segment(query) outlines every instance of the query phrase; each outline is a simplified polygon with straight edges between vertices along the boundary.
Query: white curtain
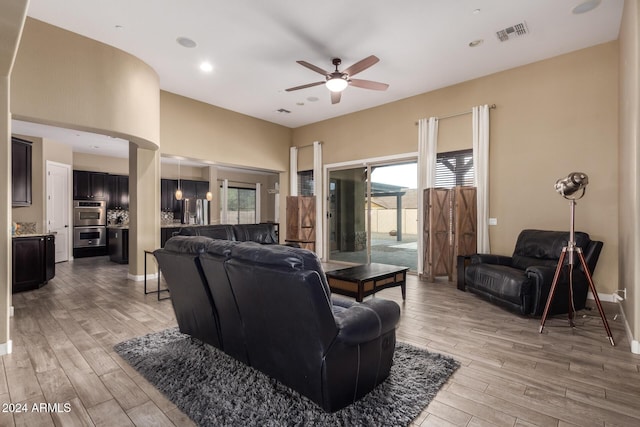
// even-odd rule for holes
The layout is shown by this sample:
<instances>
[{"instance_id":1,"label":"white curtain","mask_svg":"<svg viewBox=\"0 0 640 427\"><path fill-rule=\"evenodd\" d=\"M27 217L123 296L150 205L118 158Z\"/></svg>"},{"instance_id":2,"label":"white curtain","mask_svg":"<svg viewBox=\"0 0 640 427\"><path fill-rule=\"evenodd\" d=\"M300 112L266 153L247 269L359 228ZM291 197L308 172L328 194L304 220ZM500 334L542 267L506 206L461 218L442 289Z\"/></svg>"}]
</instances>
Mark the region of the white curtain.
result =
<instances>
[{"instance_id":1,"label":"white curtain","mask_svg":"<svg viewBox=\"0 0 640 427\"><path fill-rule=\"evenodd\" d=\"M419 135L418 142L418 223L419 236L422 234L423 226L423 197L424 189L435 186L435 181L438 131L438 118L432 117L428 119L420 119L418 123L418 131ZM419 237L418 242L418 273L423 275L424 271L423 261L424 257L423 241Z\"/></svg>"},{"instance_id":2,"label":"white curtain","mask_svg":"<svg viewBox=\"0 0 640 427\"><path fill-rule=\"evenodd\" d=\"M254 185L256 186L255 201L255 222L260 224L261 220L261 183L258 182Z\"/></svg>"},{"instance_id":3,"label":"white curtain","mask_svg":"<svg viewBox=\"0 0 640 427\"><path fill-rule=\"evenodd\" d=\"M472 108L473 150L474 178L474 184L477 189L477 253L490 253L489 230L489 120L489 106L485 104L481 106L476 106Z\"/></svg>"},{"instance_id":4,"label":"white curtain","mask_svg":"<svg viewBox=\"0 0 640 427\"><path fill-rule=\"evenodd\" d=\"M298 172L297 168L298 162L298 147L290 147L290 181L289 196L298 196Z\"/></svg>"},{"instance_id":5,"label":"white curtain","mask_svg":"<svg viewBox=\"0 0 640 427\"><path fill-rule=\"evenodd\" d=\"M224 179L222 182L222 191L220 203L221 203L221 207L220 224L228 224L228 179Z\"/></svg>"},{"instance_id":6,"label":"white curtain","mask_svg":"<svg viewBox=\"0 0 640 427\"><path fill-rule=\"evenodd\" d=\"M323 211L323 172L322 168L323 164L322 143L318 141L314 141L313 146L313 172L314 188L313 193L316 198L316 226L315 251L319 257L323 258L323 241L324 237L323 232L323 222L324 218Z\"/></svg>"}]
</instances>

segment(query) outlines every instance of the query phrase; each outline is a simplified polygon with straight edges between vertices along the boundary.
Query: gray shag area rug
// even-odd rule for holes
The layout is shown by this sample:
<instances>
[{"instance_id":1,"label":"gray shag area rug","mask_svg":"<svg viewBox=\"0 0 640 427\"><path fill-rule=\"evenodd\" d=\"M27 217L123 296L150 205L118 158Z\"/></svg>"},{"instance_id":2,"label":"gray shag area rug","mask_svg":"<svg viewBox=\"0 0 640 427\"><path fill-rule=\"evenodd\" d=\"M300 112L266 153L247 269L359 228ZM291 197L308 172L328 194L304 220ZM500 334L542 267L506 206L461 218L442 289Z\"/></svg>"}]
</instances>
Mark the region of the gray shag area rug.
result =
<instances>
[{"instance_id":1,"label":"gray shag area rug","mask_svg":"<svg viewBox=\"0 0 640 427\"><path fill-rule=\"evenodd\" d=\"M390 375L388 379L359 401L334 413L327 413L307 398L258 371L245 365L212 346L203 343L179 332L176 327L118 343L113 349L197 424L204 426L406 426L420 414L459 365L454 359L398 342Z\"/></svg>"}]
</instances>

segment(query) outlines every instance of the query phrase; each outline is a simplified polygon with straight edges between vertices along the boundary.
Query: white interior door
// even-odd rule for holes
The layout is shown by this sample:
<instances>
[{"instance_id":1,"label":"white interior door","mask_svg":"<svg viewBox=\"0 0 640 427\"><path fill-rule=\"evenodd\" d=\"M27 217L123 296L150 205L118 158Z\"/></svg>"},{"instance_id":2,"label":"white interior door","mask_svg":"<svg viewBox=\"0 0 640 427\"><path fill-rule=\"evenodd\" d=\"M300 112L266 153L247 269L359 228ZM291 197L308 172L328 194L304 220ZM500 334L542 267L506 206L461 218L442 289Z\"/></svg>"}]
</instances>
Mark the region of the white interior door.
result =
<instances>
[{"instance_id":1,"label":"white interior door","mask_svg":"<svg viewBox=\"0 0 640 427\"><path fill-rule=\"evenodd\" d=\"M55 262L69 261L71 234L70 219L70 208L71 202L69 192L70 185L71 167L70 165L47 161L47 182L46 186L47 196L47 223L48 233L55 233Z\"/></svg>"}]
</instances>

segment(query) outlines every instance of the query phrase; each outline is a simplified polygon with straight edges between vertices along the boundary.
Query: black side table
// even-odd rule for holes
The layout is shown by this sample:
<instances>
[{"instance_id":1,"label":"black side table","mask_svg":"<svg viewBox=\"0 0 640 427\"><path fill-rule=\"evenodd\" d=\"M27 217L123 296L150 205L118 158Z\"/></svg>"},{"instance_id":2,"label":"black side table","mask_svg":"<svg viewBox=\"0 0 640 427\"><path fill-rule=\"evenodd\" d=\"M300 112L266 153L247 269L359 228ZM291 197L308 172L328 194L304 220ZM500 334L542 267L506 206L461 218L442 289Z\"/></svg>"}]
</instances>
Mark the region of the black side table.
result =
<instances>
[{"instance_id":1,"label":"black side table","mask_svg":"<svg viewBox=\"0 0 640 427\"><path fill-rule=\"evenodd\" d=\"M171 297L167 297L161 298L161 292L169 292L169 289L160 289L160 268L157 264L157 290L147 290L147 256L151 254L155 260L153 252L154 251L144 250L144 291L145 295L151 293L157 293L157 297L158 301L170 298Z\"/></svg>"}]
</instances>

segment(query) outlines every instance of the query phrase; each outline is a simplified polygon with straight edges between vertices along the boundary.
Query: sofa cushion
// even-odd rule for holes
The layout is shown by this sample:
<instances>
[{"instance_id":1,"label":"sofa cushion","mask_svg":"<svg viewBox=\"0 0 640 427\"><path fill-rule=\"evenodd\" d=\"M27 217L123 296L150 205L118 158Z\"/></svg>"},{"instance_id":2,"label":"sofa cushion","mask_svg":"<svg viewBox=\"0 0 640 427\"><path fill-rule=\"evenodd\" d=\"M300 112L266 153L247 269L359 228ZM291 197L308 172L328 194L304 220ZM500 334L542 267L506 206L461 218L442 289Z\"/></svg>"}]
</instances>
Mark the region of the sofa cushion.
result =
<instances>
[{"instance_id":1,"label":"sofa cushion","mask_svg":"<svg viewBox=\"0 0 640 427\"><path fill-rule=\"evenodd\" d=\"M231 255L232 248L240 242L235 241L224 240L213 239L208 242L206 249L206 253L216 256L227 258Z\"/></svg>"},{"instance_id":2,"label":"sofa cushion","mask_svg":"<svg viewBox=\"0 0 640 427\"><path fill-rule=\"evenodd\" d=\"M232 225L219 224L215 225L181 227L177 235L190 236L203 236L215 239L228 240L236 240Z\"/></svg>"},{"instance_id":3,"label":"sofa cushion","mask_svg":"<svg viewBox=\"0 0 640 427\"><path fill-rule=\"evenodd\" d=\"M558 259L562 250L567 244L569 237L569 232L538 230L523 230L519 235L513 255L543 259ZM577 246L585 248L591 242L588 234L580 232L575 232L575 238Z\"/></svg>"},{"instance_id":4,"label":"sofa cushion","mask_svg":"<svg viewBox=\"0 0 640 427\"><path fill-rule=\"evenodd\" d=\"M164 250L190 254L201 254L206 252L208 244L211 242L211 238L199 236L189 236L180 235L170 238L165 244Z\"/></svg>"},{"instance_id":5,"label":"sofa cushion","mask_svg":"<svg viewBox=\"0 0 640 427\"><path fill-rule=\"evenodd\" d=\"M233 229L235 234L236 240L241 241L251 241L263 244L277 244L278 242L275 236L275 229L273 224L263 223L265 224L245 224L233 225Z\"/></svg>"}]
</instances>

